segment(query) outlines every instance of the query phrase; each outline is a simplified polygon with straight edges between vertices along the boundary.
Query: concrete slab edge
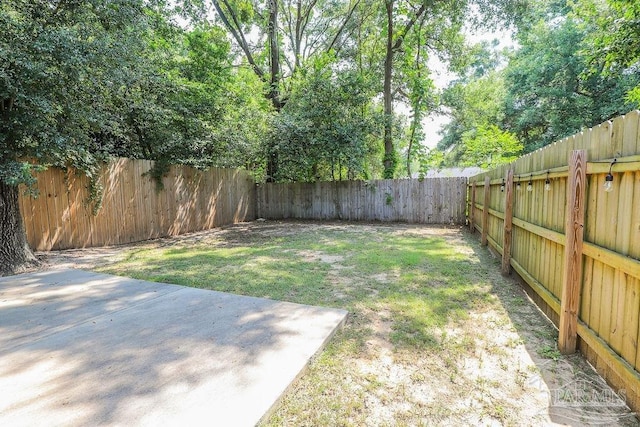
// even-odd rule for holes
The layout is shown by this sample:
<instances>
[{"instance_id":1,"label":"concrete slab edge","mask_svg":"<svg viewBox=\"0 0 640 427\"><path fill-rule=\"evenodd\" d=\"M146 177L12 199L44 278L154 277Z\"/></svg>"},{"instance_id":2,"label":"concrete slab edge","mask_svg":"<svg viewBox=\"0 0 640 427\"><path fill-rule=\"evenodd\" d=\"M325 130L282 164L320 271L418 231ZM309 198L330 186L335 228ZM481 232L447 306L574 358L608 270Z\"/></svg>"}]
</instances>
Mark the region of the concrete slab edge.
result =
<instances>
[{"instance_id":1,"label":"concrete slab edge","mask_svg":"<svg viewBox=\"0 0 640 427\"><path fill-rule=\"evenodd\" d=\"M309 359L302 369L297 374L294 379L290 382L271 406L262 416L256 425L257 427L264 425L279 407L286 395L290 393L293 388L296 384L308 370L310 365L315 361L324 350L330 341L334 337L336 333L344 327L348 318L348 311L340 310L343 311L343 316L341 320L327 336L318 349Z\"/></svg>"}]
</instances>

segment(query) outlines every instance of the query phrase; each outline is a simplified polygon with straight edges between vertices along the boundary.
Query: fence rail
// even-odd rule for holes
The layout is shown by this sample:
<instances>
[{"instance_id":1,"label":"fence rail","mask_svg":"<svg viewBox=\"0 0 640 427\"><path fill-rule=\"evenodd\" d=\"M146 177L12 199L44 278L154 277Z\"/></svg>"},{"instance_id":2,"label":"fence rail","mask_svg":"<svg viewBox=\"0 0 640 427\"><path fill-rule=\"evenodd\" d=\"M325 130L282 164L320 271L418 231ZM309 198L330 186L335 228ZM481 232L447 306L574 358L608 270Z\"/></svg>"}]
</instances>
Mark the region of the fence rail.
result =
<instances>
[{"instance_id":1,"label":"fence rail","mask_svg":"<svg viewBox=\"0 0 640 427\"><path fill-rule=\"evenodd\" d=\"M248 220L255 219L255 185L250 175L246 171L226 169L213 169L201 171L185 166L173 166L163 180L164 190L157 190L155 181L145 173L151 169L153 161L118 159L104 166L99 179L104 190L102 208L94 216L92 207L88 205L88 178L69 170L50 169L39 174L37 183L38 197L20 196L20 205L30 246L37 250L67 249L120 244L185 233Z\"/></svg>"},{"instance_id":2,"label":"fence rail","mask_svg":"<svg viewBox=\"0 0 640 427\"><path fill-rule=\"evenodd\" d=\"M472 229L480 231L482 243L489 245L503 256L503 271L515 270L535 293L533 298L560 328L559 349L569 353L577 345L602 376L615 387L625 391L628 403L636 412L640 406L640 291L640 111L635 111L558 142L496 169L469 179L469 222ZM610 193L603 189L609 170L613 178L613 189Z\"/></svg>"},{"instance_id":3,"label":"fence rail","mask_svg":"<svg viewBox=\"0 0 640 427\"><path fill-rule=\"evenodd\" d=\"M412 223L437 224L464 224L466 220L466 178L428 178L424 179L356 181L304 183L269 183L260 185L257 190L257 216L269 219L285 219L289 218L322 220L333 219L361 221L400 221Z\"/></svg>"}]
</instances>

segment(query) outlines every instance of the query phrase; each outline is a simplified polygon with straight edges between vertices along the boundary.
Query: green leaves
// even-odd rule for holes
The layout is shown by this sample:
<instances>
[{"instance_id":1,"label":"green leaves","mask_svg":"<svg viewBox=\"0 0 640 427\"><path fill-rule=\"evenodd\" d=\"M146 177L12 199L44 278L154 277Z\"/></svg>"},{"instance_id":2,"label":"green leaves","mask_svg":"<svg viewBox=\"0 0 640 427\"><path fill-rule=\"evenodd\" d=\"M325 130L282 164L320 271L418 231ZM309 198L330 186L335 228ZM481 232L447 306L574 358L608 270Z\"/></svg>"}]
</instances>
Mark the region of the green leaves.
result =
<instances>
[{"instance_id":1,"label":"green leaves","mask_svg":"<svg viewBox=\"0 0 640 427\"><path fill-rule=\"evenodd\" d=\"M26 162L11 161L0 165L0 181L1 181L9 185L16 185L23 183L30 185L34 183L35 181L32 175L33 166Z\"/></svg>"},{"instance_id":2,"label":"green leaves","mask_svg":"<svg viewBox=\"0 0 640 427\"><path fill-rule=\"evenodd\" d=\"M503 73L494 71L476 78L474 71L468 81L455 82L444 92L443 101L450 110L452 121L443 129L443 137L437 148L449 151L444 163L471 166L494 165L509 161L513 154L518 154L523 150L515 148L517 140L515 135L500 130L496 125L504 121L505 111L504 99L507 93ZM498 139L489 141L493 136Z\"/></svg>"},{"instance_id":3,"label":"green leaves","mask_svg":"<svg viewBox=\"0 0 640 427\"><path fill-rule=\"evenodd\" d=\"M586 39L586 47L590 48L590 51L585 50L584 55L594 61L600 63L604 62L605 70L609 72L616 72L636 64L640 59L640 4L634 1L622 0L608 0L604 1L588 0L581 0L576 2L575 12L578 17L592 25L593 29Z\"/></svg>"},{"instance_id":4,"label":"green leaves","mask_svg":"<svg viewBox=\"0 0 640 427\"><path fill-rule=\"evenodd\" d=\"M520 35L521 49L512 56L506 71L508 93L506 127L521 137L528 152L579 131L583 127L592 126L628 111L633 107L625 101L625 94L640 82L640 75L636 73L610 73L600 64L593 63L585 53L595 30L594 23L578 18L573 13L547 21L540 21L529 30Z\"/></svg>"},{"instance_id":5,"label":"green leaves","mask_svg":"<svg viewBox=\"0 0 640 427\"><path fill-rule=\"evenodd\" d=\"M119 127L110 110L109 105L114 96L113 90L119 87L120 69L132 63L140 47L139 38L131 38L130 28L144 26L140 5L132 1L119 1L105 7L98 2L62 2L54 9L45 1L22 2L18 1L5 1L0 6L0 19L5 30L0 35L0 51L4 59L0 64L0 97L7 108L0 109L0 165L9 165L26 158L61 166L70 163L88 168L109 151L96 142L96 135ZM15 183L29 181L24 173L6 167L3 181ZM112 28L119 31L117 35L110 32Z\"/></svg>"},{"instance_id":6,"label":"green leaves","mask_svg":"<svg viewBox=\"0 0 640 427\"><path fill-rule=\"evenodd\" d=\"M278 180L295 180L304 181L352 179L366 177L366 166L372 150L370 146L376 127L376 117L371 105L372 83L361 74L354 71L343 70L337 72L323 59L307 68L293 84L290 98L286 106L274 120L273 145L278 154L279 168Z\"/></svg>"},{"instance_id":7,"label":"green leaves","mask_svg":"<svg viewBox=\"0 0 640 427\"><path fill-rule=\"evenodd\" d=\"M223 163L228 166L247 165L246 157L229 158L229 145L238 140L225 137L226 130L246 121L237 111L246 103L252 104L255 112L269 109L253 98L262 98L263 87L254 85L248 95L236 96L235 83L242 72L234 72L226 31L210 24L186 31L172 24L169 10L162 1L118 0L107 2L92 0L61 2L54 8L45 0L24 1L8 0L0 4L0 99L0 180L14 184L30 181L30 175L13 166L26 160L63 167L73 165L91 176L101 161L113 156L143 158L203 167Z\"/></svg>"},{"instance_id":8,"label":"green leaves","mask_svg":"<svg viewBox=\"0 0 640 427\"><path fill-rule=\"evenodd\" d=\"M575 15L584 22L588 31L582 44L581 55L588 61L590 73L613 77L628 74L639 75L638 68L640 61L640 4L634 1L618 0L597 1L593 0L581 0L576 2ZM636 107L640 107L640 98L637 94L640 90L640 83L636 79L634 87L627 87L626 101L632 104Z\"/></svg>"},{"instance_id":9,"label":"green leaves","mask_svg":"<svg viewBox=\"0 0 640 427\"><path fill-rule=\"evenodd\" d=\"M640 73L636 72L640 57L640 49L629 31L634 27L626 18L636 16L636 6L623 7L621 1L582 0L567 4L563 2L533 3L531 9L518 23L517 36L519 47L507 55L508 65L499 73L475 73L487 67L481 62L471 60L473 65L461 81L448 88L444 95L445 104L450 108L453 120L444 130L439 149L450 149L448 162L491 166L497 158L507 162L513 151L513 136L524 145L524 153L529 152L618 115L624 114L639 104ZM494 151L493 143L505 145L505 155ZM617 43L625 44L624 58L620 57Z\"/></svg>"},{"instance_id":10,"label":"green leaves","mask_svg":"<svg viewBox=\"0 0 640 427\"><path fill-rule=\"evenodd\" d=\"M267 172L273 179L306 181L371 177L396 176L399 164L411 175L412 163L457 162L491 165L508 160L521 151L519 140L527 151L628 110L640 102L638 27L639 7L620 0L579 0L573 10L563 2L478 1L473 3L448 1L425 3L401 0L378 3L367 0L280 1L276 11L268 2L248 0L185 0L177 3L164 0L75 0L54 3L47 0L3 0L0 9L0 179L10 183L29 182L30 173L19 165L27 161L56 166L75 165L91 176L100 161L115 156L153 159L166 163L181 163L203 168L213 165L248 168L261 180ZM466 20L478 25L484 13L518 24L520 49L511 54L505 71L491 71L504 62L495 47L486 43L467 49L461 33ZM452 117L439 148L451 149L447 154L425 153L421 120L443 100ZM430 58L446 59L462 77L440 97L431 80ZM193 19L188 30L174 24L175 12ZM410 108L406 118L393 112L399 101ZM216 6L220 26L210 23L209 6Z\"/></svg>"},{"instance_id":11,"label":"green leaves","mask_svg":"<svg viewBox=\"0 0 640 427\"><path fill-rule=\"evenodd\" d=\"M522 153L524 147L514 134L503 130L495 125L491 125L483 124L475 129L465 132L462 136L462 141L463 149L461 157L461 165L466 166L477 166L487 169L491 169L501 164L511 162L518 158Z\"/></svg>"}]
</instances>

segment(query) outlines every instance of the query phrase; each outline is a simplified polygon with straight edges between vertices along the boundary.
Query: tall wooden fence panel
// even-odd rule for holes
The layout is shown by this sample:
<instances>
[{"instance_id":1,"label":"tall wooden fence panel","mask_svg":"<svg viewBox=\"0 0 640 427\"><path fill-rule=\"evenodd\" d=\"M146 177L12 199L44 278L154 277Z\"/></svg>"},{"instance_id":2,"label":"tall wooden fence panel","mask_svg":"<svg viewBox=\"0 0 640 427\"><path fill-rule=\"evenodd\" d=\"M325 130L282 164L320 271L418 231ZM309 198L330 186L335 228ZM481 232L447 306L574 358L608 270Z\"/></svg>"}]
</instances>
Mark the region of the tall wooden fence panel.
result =
<instances>
[{"instance_id":1,"label":"tall wooden fence panel","mask_svg":"<svg viewBox=\"0 0 640 427\"><path fill-rule=\"evenodd\" d=\"M423 179L325 182L309 183L269 183L259 185L257 191L257 216L269 219L309 219L322 220L333 219L363 221L400 221L414 223L437 224L465 224L466 178L429 178Z\"/></svg>"},{"instance_id":2,"label":"tall wooden fence panel","mask_svg":"<svg viewBox=\"0 0 640 427\"><path fill-rule=\"evenodd\" d=\"M248 220L255 219L255 185L250 175L246 171L227 169L213 169L201 171L185 166L173 166L163 180L164 189L160 190L156 187L156 182L147 174L154 162L141 160L118 159L103 167L99 180L103 189L102 206L96 213L88 202L88 178L69 170L50 169L37 174L38 197L21 196L20 205L30 246L37 250L50 250L91 247L120 244L185 233Z\"/></svg>"},{"instance_id":3,"label":"tall wooden fence panel","mask_svg":"<svg viewBox=\"0 0 640 427\"><path fill-rule=\"evenodd\" d=\"M503 255L505 214L509 211L505 205L507 172L511 168L514 174L512 216L513 229L510 253L506 254L510 265L535 292L534 299L557 325L572 325L571 321L561 322L564 316L577 316L577 345L606 380L626 393L627 401L634 410L640 410L640 321L640 111L635 111L560 141L494 170L470 178L470 214L475 228L485 235L492 248ZM573 174L569 182L569 158L580 158L583 154L586 159L586 186ZM571 304L562 304L561 297L568 286L577 286L577 310L570 309ZM571 331L561 330L559 344L560 351L571 352ZM571 252L566 254L568 217L571 225L571 238L579 232L578 247L572 243ZM569 196L585 209L581 217L569 203ZM580 266L581 270L572 275L564 271L565 265ZM606 192L604 186L610 171L613 178L612 191ZM487 230L482 229L483 215L488 215ZM576 194L578 184L587 189L580 194ZM490 188L487 193L484 188L487 176ZM579 277L579 283L569 283L572 277Z\"/></svg>"}]
</instances>

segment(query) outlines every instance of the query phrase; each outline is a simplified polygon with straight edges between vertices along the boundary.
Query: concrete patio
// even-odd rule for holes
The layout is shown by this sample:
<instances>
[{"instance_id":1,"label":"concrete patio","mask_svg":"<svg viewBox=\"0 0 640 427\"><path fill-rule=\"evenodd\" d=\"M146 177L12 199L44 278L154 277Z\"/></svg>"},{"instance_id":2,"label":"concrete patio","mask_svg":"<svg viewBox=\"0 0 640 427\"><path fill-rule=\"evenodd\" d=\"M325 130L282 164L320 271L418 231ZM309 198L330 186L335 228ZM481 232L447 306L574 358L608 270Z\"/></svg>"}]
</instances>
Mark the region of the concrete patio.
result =
<instances>
[{"instance_id":1,"label":"concrete patio","mask_svg":"<svg viewBox=\"0 0 640 427\"><path fill-rule=\"evenodd\" d=\"M136 280L84 271L67 269L0 278L0 425L205 425L250 426L260 421L346 319L346 311L227 294L218 292Z\"/></svg>"}]
</instances>

